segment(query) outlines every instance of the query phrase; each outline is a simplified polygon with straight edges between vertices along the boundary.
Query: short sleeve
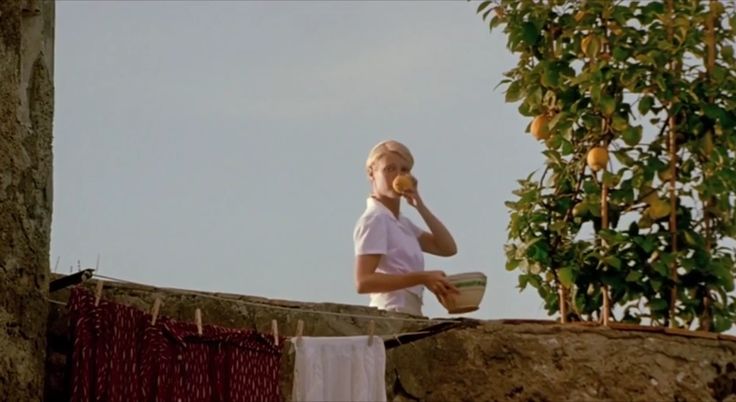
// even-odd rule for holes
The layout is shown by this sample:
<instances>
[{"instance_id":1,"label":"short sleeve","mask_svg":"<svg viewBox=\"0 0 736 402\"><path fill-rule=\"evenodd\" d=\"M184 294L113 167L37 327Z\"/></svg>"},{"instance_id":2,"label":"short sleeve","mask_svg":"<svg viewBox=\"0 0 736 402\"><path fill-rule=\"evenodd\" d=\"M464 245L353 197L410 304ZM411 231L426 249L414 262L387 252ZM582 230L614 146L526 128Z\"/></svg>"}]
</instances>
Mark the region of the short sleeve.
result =
<instances>
[{"instance_id":1,"label":"short sleeve","mask_svg":"<svg viewBox=\"0 0 736 402\"><path fill-rule=\"evenodd\" d=\"M425 231L421 228L415 225L411 220L407 219L406 220L408 224L412 230L415 236L415 237L419 238Z\"/></svg>"},{"instance_id":2,"label":"short sleeve","mask_svg":"<svg viewBox=\"0 0 736 402\"><path fill-rule=\"evenodd\" d=\"M361 218L356 225L354 233L354 246L355 256L360 255L377 254L384 255L388 253L388 229L386 216L380 215L375 215L365 219Z\"/></svg>"}]
</instances>

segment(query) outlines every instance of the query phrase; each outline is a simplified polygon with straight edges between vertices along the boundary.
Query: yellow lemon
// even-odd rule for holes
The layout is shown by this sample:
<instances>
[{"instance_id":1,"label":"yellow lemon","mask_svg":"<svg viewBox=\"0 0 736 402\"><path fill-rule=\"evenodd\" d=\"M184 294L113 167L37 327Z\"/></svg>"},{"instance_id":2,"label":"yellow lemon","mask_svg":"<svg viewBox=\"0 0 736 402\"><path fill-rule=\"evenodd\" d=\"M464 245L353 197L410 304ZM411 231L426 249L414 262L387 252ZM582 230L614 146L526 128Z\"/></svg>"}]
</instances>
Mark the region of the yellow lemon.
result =
<instances>
[{"instance_id":1,"label":"yellow lemon","mask_svg":"<svg viewBox=\"0 0 736 402\"><path fill-rule=\"evenodd\" d=\"M534 138L538 140L546 140L549 136L548 119L546 115L538 115L533 121L530 128L530 131Z\"/></svg>"},{"instance_id":2,"label":"yellow lemon","mask_svg":"<svg viewBox=\"0 0 736 402\"><path fill-rule=\"evenodd\" d=\"M574 217L580 217L587 213L588 209L586 204L583 202L578 202L574 207L572 212Z\"/></svg>"},{"instance_id":3,"label":"yellow lemon","mask_svg":"<svg viewBox=\"0 0 736 402\"><path fill-rule=\"evenodd\" d=\"M669 215L671 210L669 202L663 201L658 199L658 200L650 204L649 208L646 208L645 212L651 219L656 221L665 217Z\"/></svg>"},{"instance_id":4,"label":"yellow lemon","mask_svg":"<svg viewBox=\"0 0 736 402\"><path fill-rule=\"evenodd\" d=\"M588 152L587 157L587 163L590 168L595 172L605 168L608 162L608 152L606 148L600 147L594 147Z\"/></svg>"}]
</instances>

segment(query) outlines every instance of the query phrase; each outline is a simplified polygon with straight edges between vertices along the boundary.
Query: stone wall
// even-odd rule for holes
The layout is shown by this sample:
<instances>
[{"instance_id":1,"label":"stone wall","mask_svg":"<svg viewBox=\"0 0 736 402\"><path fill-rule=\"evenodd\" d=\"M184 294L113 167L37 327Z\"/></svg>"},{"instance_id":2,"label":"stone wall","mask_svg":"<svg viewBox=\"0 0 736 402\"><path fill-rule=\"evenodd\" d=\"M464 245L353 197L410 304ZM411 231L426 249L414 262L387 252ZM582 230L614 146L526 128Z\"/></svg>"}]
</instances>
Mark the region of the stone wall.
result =
<instances>
[{"instance_id":1,"label":"stone wall","mask_svg":"<svg viewBox=\"0 0 736 402\"><path fill-rule=\"evenodd\" d=\"M0 401L36 401L41 399L43 387L49 257L52 198L52 156L54 1L2 0L0 4L0 356Z\"/></svg>"},{"instance_id":2,"label":"stone wall","mask_svg":"<svg viewBox=\"0 0 736 402\"><path fill-rule=\"evenodd\" d=\"M643 328L637 331L608 329L586 325L560 325L550 321L482 321L464 320L464 326L388 350L386 378L389 401L625 401L736 401L736 343L731 339L707 339L661 333ZM282 335L294 335L297 319L305 322L304 335L329 336L366 334L371 316L376 324L376 334L390 335L422 328L437 322L431 320L404 322L385 318L409 318L405 315L390 314L366 307L331 304L299 303L233 295L211 294L206 297L185 291L106 283L103 297L149 311L156 297L163 299L162 314L179 319L193 321L195 307L202 310L204 323L270 332L271 319L277 319ZM64 307L53 303L49 317L49 354L47 401L67 400L64 379L70 344ZM292 363L290 354L285 354L282 366L283 373L282 390L285 400L290 400ZM67 290L52 293L52 298L63 302L68 296ZM328 313L348 313L366 317L351 318ZM247 305L242 302L265 303L260 306Z\"/></svg>"}]
</instances>

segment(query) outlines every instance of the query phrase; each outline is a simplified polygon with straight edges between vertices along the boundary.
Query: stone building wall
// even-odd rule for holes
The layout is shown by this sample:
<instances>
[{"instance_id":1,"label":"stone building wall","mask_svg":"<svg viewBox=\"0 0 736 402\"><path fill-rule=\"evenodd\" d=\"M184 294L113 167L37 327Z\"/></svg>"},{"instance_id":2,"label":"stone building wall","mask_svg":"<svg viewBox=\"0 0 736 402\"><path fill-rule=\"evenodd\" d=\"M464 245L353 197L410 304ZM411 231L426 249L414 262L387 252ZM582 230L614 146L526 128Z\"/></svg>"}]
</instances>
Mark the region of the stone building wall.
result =
<instances>
[{"instance_id":1,"label":"stone building wall","mask_svg":"<svg viewBox=\"0 0 736 402\"><path fill-rule=\"evenodd\" d=\"M53 47L54 43L54 1L2 0L0 6L0 401L37 401L41 399L43 387L49 257L52 198Z\"/></svg>"}]
</instances>

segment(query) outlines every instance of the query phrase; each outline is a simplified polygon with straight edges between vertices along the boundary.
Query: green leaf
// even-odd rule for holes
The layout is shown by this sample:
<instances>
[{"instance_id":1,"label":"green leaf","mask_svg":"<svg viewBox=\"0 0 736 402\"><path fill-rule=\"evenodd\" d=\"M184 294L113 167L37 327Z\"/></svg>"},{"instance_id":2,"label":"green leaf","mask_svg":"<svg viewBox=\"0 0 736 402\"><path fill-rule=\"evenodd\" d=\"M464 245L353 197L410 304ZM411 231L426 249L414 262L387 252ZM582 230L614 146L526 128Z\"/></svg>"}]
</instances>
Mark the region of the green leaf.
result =
<instances>
[{"instance_id":1,"label":"green leaf","mask_svg":"<svg viewBox=\"0 0 736 402\"><path fill-rule=\"evenodd\" d=\"M491 4L492 1L491 0L488 0L481 2L477 9L476 13L479 13L483 11L487 6Z\"/></svg>"},{"instance_id":2,"label":"green leaf","mask_svg":"<svg viewBox=\"0 0 736 402\"><path fill-rule=\"evenodd\" d=\"M559 70L555 65L551 65L543 71L541 78L541 82L543 86L550 88L555 88L559 86Z\"/></svg>"},{"instance_id":3,"label":"green leaf","mask_svg":"<svg viewBox=\"0 0 736 402\"><path fill-rule=\"evenodd\" d=\"M628 282L638 282L641 277L642 277L642 273L638 271L632 271L626 276L625 280Z\"/></svg>"},{"instance_id":4,"label":"green leaf","mask_svg":"<svg viewBox=\"0 0 736 402\"><path fill-rule=\"evenodd\" d=\"M621 47L617 47L613 49L613 56L616 61L624 61L629 58L630 54L628 50Z\"/></svg>"},{"instance_id":5,"label":"green leaf","mask_svg":"<svg viewBox=\"0 0 736 402\"><path fill-rule=\"evenodd\" d=\"M528 283L529 277L527 274L523 274L525 275L521 275L518 277L519 281L518 287L520 290L520 291L525 289Z\"/></svg>"},{"instance_id":6,"label":"green leaf","mask_svg":"<svg viewBox=\"0 0 736 402\"><path fill-rule=\"evenodd\" d=\"M643 129L640 125L636 127L629 127L624 130L622 134L622 138L625 143L629 146L635 146L639 144L642 138Z\"/></svg>"},{"instance_id":7,"label":"green leaf","mask_svg":"<svg viewBox=\"0 0 736 402\"><path fill-rule=\"evenodd\" d=\"M618 257L611 255L607 256L603 259L603 260L605 264L614 268L619 269L621 268L621 261Z\"/></svg>"},{"instance_id":8,"label":"green leaf","mask_svg":"<svg viewBox=\"0 0 736 402\"><path fill-rule=\"evenodd\" d=\"M593 180L586 180L583 184L583 188L584 192L588 194L595 193L598 191L599 187Z\"/></svg>"},{"instance_id":9,"label":"green leaf","mask_svg":"<svg viewBox=\"0 0 736 402\"><path fill-rule=\"evenodd\" d=\"M607 116L611 116L614 112L616 108L616 102L614 98L607 96L601 96L600 103L601 110L604 115Z\"/></svg>"},{"instance_id":10,"label":"green leaf","mask_svg":"<svg viewBox=\"0 0 736 402\"><path fill-rule=\"evenodd\" d=\"M571 155L574 151L574 147L573 147L572 143L564 139L562 139L561 146L561 153L564 157L565 156Z\"/></svg>"},{"instance_id":11,"label":"green leaf","mask_svg":"<svg viewBox=\"0 0 736 402\"><path fill-rule=\"evenodd\" d=\"M644 115L648 113L651 109L654 103L654 98L650 96L645 96L643 97L642 97L638 104L638 110L641 115Z\"/></svg>"},{"instance_id":12,"label":"green leaf","mask_svg":"<svg viewBox=\"0 0 736 402\"><path fill-rule=\"evenodd\" d=\"M606 170L606 171L603 172L603 183L609 187L615 187L618 183L619 177L616 175Z\"/></svg>"},{"instance_id":13,"label":"green leaf","mask_svg":"<svg viewBox=\"0 0 736 402\"><path fill-rule=\"evenodd\" d=\"M732 328L733 322L731 319L724 317L720 315L715 315L714 320L714 331L717 332L723 332L728 330Z\"/></svg>"},{"instance_id":14,"label":"green leaf","mask_svg":"<svg viewBox=\"0 0 736 402\"><path fill-rule=\"evenodd\" d=\"M650 254L653 252L656 246L655 242L649 237L638 237L634 239L634 242L638 244L642 249L645 253Z\"/></svg>"},{"instance_id":15,"label":"green leaf","mask_svg":"<svg viewBox=\"0 0 736 402\"><path fill-rule=\"evenodd\" d=\"M566 117L566 113L562 112L554 115L549 121L547 125L547 126L550 130L554 129L554 128L563 117Z\"/></svg>"},{"instance_id":16,"label":"green leaf","mask_svg":"<svg viewBox=\"0 0 736 402\"><path fill-rule=\"evenodd\" d=\"M629 156L625 150L619 150L613 152L614 157L623 165L627 167L630 167L634 165L635 161ZM636 144L630 144L626 137L626 133L624 133L624 140L626 144L632 146Z\"/></svg>"},{"instance_id":17,"label":"green leaf","mask_svg":"<svg viewBox=\"0 0 736 402\"><path fill-rule=\"evenodd\" d=\"M540 238L538 238L533 240L529 246L528 246L526 254L529 259L538 262L546 262L548 258L549 254L549 245Z\"/></svg>"},{"instance_id":18,"label":"green leaf","mask_svg":"<svg viewBox=\"0 0 736 402\"><path fill-rule=\"evenodd\" d=\"M541 279L539 275L537 275L529 274L528 282L532 285L532 287L539 289L541 285Z\"/></svg>"},{"instance_id":19,"label":"green leaf","mask_svg":"<svg viewBox=\"0 0 736 402\"><path fill-rule=\"evenodd\" d=\"M537 40L540 38L539 31L535 25L531 22L526 22L522 25L521 32L521 40L527 44L528 46L532 46L536 45Z\"/></svg>"},{"instance_id":20,"label":"green leaf","mask_svg":"<svg viewBox=\"0 0 736 402\"><path fill-rule=\"evenodd\" d=\"M649 308L653 311L659 312L666 311L668 306L668 304L666 300L659 298L654 298L656 299L652 299L649 303Z\"/></svg>"},{"instance_id":21,"label":"green leaf","mask_svg":"<svg viewBox=\"0 0 736 402\"><path fill-rule=\"evenodd\" d=\"M706 104L703 108L705 115L713 120L719 120L724 113L724 111L719 107L715 105L711 104Z\"/></svg>"},{"instance_id":22,"label":"green leaf","mask_svg":"<svg viewBox=\"0 0 736 402\"><path fill-rule=\"evenodd\" d=\"M558 277L563 286L567 287L567 288L571 287L574 282L574 273L571 267L563 267L565 268L561 268L558 272Z\"/></svg>"},{"instance_id":23,"label":"green leaf","mask_svg":"<svg viewBox=\"0 0 736 402\"><path fill-rule=\"evenodd\" d=\"M510 79L502 79L493 89L494 91L500 86L507 83L512 82L512 80Z\"/></svg>"},{"instance_id":24,"label":"green leaf","mask_svg":"<svg viewBox=\"0 0 736 402\"><path fill-rule=\"evenodd\" d=\"M495 28L504 23L504 19L497 16L494 16L491 20L490 24L489 24L491 32L494 28Z\"/></svg>"},{"instance_id":25,"label":"green leaf","mask_svg":"<svg viewBox=\"0 0 736 402\"><path fill-rule=\"evenodd\" d=\"M515 102L519 100L524 97L525 93L520 80L518 80L511 83L507 89L505 97L505 101L509 103Z\"/></svg>"},{"instance_id":26,"label":"green leaf","mask_svg":"<svg viewBox=\"0 0 736 402\"><path fill-rule=\"evenodd\" d=\"M629 123L628 119L617 114L613 116L612 123L611 125L614 130L618 132L622 132L628 128L629 127Z\"/></svg>"},{"instance_id":27,"label":"green leaf","mask_svg":"<svg viewBox=\"0 0 736 402\"><path fill-rule=\"evenodd\" d=\"M721 53L726 60L730 60L733 59L733 47L732 47L728 45L724 44L721 49Z\"/></svg>"},{"instance_id":28,"label":"green leaf","mask_svg":"<svg viewBox=\"0 0 736 402\"><path fill-rule=\"evenodd\" d=\"M657 262L653 263L653 267L657 273L658 273L663 277L669 277L670 274L669 269L666 264L665 264L660 261L655 261Z\"/></svg>"}]
</instances>

